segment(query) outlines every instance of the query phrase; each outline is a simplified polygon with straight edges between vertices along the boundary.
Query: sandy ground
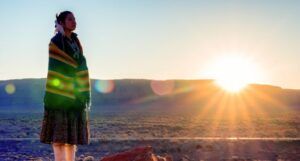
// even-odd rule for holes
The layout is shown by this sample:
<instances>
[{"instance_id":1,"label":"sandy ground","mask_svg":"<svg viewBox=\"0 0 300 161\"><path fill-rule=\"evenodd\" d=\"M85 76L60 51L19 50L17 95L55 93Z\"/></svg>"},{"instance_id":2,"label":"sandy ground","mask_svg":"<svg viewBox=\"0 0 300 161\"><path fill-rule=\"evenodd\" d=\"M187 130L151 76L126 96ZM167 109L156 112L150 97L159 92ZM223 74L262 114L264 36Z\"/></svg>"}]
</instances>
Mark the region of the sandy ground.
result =
<instances>
[{"instance_id":1,"label":"sandy ground","mask_svg":"<svg viewBox=\"0 0 300 161\"><path fill-rule=\"evenodd\" d=\"M159 155L169 154L173 156L174 161L183 161L181 160L191 161L210 160L208 161L225 160L264 160L277 161L282 160L296 161L300 159L300 141L294 140L276 140L221 140L182 139L161 139L130 140L111 140L93 139L89 145L78 145L78 150L76 154L76 160L82 160L86 157L89 157L93 160L98 160L103 156L119 152L138 146L149 145L153 146L155 153ZM16 140L6 140L2 139L0 142L0 160L47 160L54 160L53 152L50 145L40 143L38 139Z\"/></svg>"}]
</instances>

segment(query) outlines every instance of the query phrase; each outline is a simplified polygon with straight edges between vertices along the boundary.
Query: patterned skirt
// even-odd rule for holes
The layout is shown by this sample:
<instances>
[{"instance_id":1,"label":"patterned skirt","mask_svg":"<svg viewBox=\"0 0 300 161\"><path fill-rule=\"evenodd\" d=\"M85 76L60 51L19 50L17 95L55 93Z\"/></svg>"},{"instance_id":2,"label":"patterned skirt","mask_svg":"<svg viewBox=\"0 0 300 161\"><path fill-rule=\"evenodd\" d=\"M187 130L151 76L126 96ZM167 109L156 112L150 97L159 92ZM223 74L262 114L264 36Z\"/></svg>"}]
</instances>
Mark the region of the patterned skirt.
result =
<instances>
[{"instance_id":1,"label":"patterned skirt","mask_svg":"<svg viewBox=\"0 0 300 161\"><path fill-rule=\"evenodd\" d=\"M83 145L86 144L90 144L90 135L89 118L89 114L87 110L76 110L56 109L48 109L44 108L44 114L41 131L40 134L40 142L43 143L48 144L52 144L53 142L57 143L74 144L79 144Z\"/></svg>"}]
</instances>

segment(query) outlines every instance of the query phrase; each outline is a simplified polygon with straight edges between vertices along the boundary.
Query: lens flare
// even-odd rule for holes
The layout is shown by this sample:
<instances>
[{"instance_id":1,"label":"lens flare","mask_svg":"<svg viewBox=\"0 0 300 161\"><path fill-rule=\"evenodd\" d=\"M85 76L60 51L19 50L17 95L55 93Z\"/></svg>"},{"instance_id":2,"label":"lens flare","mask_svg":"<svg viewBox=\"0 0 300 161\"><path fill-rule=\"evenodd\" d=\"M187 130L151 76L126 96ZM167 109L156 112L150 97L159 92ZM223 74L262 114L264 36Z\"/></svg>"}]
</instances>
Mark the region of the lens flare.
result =
<instances>
[{"instance_id":1,"label":"lens flare","mask_svg":"<svg viewBox=\"0 0 300 161\"><path fill-rule=\"evenodd\" d=\"M104 93L111 93L113 90L115 86L114 81L112 80L96 80L94 85L97 92Z\"/></svg>"},{"instance_id":2,"label":"lens flare","mask_svg":"<svg viewBox=\"0 0 300 161\"><path fill-rule=\"evenodd\" d=\"M15 85L11 83L10 83L6 85L5 88L6 93L11 94L13 94L15 91Z\"/></svg>"},{"instance_id":3,"label":"lens flare","mask_svg":"<svg viewBox=\"0 0 300 161\"><path fill-rule=\"evenodd\" d=\"M60 80L59 79L55 79L52 81L52 85L55 86L59 86L60 84Z\"/></svg>"},{"instance_id":4,"label":"lens flare","mask_svg":"<svg viewBox=\"0 0 300 161\"><path fill-rule=\"evenodd\" d=\"M151 84L151 87L154 93L158 95L164 95L168 94L172 92L174 88L174 81L172 80L163 80L165 81L152 80L150 86Z\"/></svg>"}]
</instances>

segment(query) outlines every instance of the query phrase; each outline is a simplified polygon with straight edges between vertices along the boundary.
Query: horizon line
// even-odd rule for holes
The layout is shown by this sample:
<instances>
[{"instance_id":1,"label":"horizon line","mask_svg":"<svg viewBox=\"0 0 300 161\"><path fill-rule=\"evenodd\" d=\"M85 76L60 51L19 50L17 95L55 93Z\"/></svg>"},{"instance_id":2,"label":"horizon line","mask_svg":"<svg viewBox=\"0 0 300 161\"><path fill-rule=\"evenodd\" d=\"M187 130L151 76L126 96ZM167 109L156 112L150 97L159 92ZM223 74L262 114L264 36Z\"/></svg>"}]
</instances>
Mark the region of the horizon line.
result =
<instances>
[{"instance_id":1,"label":"horizon line","mask_svg":"<svg viewBox=\"0 0 300 161\"><path fill-rule=\"evenodd\" d=\"M107 79L91 78L89 79L94 80L131 80L129 79L134 80L149 80L162 81L179 80L183 80L187 81L194 80L201 80L210 81L214 81L217 79L208 79L210 78L204 79L206 78L200 79L202 78L196 79L180 79L182 78L175 79L177 78L171 79L157 79L141 78L121 78ZM248 85L265 85L269 86L278 87L282 89L295 90L300 90L300 88L289 88L291 87L285 88L279 85L265 83L251 82L252 83L248 83ZM48 79L45 77L40 77L36 78L33 77L29 78L21 78L5 79L0 79L0 81L7 81L14 80L31 79Z\"/></svg>"}]
</instances>

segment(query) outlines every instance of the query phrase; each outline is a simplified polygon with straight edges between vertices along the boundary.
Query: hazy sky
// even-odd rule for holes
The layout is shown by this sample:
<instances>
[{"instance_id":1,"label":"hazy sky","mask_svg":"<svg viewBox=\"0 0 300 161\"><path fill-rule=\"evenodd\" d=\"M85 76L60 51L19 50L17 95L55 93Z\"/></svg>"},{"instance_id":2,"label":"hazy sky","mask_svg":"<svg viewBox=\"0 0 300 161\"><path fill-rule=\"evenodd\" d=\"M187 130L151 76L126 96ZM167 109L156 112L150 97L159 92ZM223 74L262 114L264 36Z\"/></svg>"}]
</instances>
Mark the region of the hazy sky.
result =
<instances>
[{"instance_id":1,"label":"hazy sky","mask_svg":"<svg viewBox=\"0 0 300 161\"><path fill-rule=\"evenodd\" d=\"M264 78L257 79L256 83L270 84L280 86L284 88L300 88L300 1L284 0L209 0L202 1L183 0L179 1L171 0L93 0L41 0L2 0L0 4L1 35L0 40L0 80L7 79L32 78L46 78L48 66L48 45L51 38L54 34L54 26L55 14L64 10L69 10L73 12L77 21L77 27L75 31L81 41L90 71L91 79L120 79L124 78L165 79L214 79L213 76L206 75L208 66L214 62L218 57L231 53L236 53L254 61L260 68Z\"/></svg>"}]
</instances>

